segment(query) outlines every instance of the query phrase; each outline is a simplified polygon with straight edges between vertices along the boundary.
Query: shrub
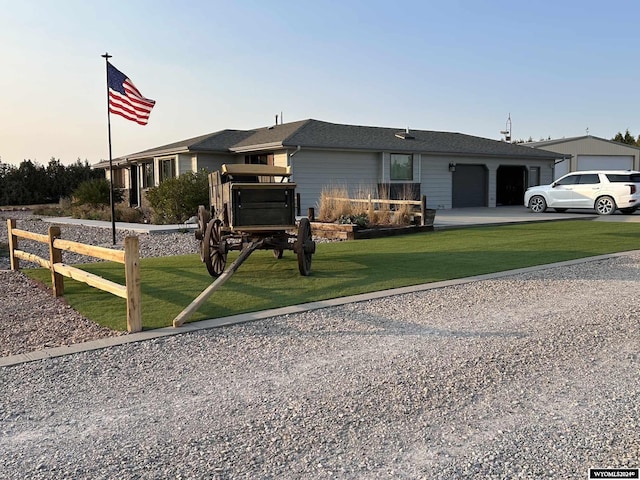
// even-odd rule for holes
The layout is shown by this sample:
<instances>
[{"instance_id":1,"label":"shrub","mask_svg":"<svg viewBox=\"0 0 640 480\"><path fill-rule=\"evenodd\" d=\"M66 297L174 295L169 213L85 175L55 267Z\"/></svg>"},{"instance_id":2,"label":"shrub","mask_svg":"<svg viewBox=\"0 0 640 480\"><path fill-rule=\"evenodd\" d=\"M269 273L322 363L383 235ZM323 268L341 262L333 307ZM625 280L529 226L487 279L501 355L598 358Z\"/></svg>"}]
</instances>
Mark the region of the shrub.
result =
<instances>
[{"instance_id":1,"label":"shrub","mask_svg":"<svg viewBox=\"0 0 640 480\"><path fill-rule=\"evenodd\" d=\"M333 186L324 188L321 193L317 217L319 221L330 223L334 222L343 215L349 215L353 212L349 201L339 199L348 198L348 191L346 187L339 187Z\"/></svg>"},{"instance_id":2,"label":"shrub","mask_svg":"<svg viewBox=\"0 0 640 480\"><path fill-rule=\"evenodd\" d=\"M33 209L33 213L36 215L47 216L71 216L72 208L72 203L70 198L66 197L61 197L59 201L57 206L47 205L39 206Z\"/></svg>"},{"instance_id":3,"label":"shrub","mask_svg":"<svg viewBox=\"0 0 640 480\"><path fill-rule=\"evenodd\" d=\"M120 205L116 205L115 212L115 216L117 221L129 223L144 223L144 214L141 209Z\"/></svg>"},{"instance_id":4,"label":"shrub","mask_svg":"<svg viewBox=\"0 0 640 480\"><path fill-rule=\"evenodd\" d=\"M367 213L361 213L359 214L343 215L339 217L338 222L340 224L351 224L359 226L361 228L365 228L369 226L369 221Z\"/></svg>"},{"instance_id":5,"label":"shrub","mask_svg":"<svg viewBox=\"0 0 640 480\"><path fill-rule=\"evenodd\" d=\"M94 220L107 221L111 221L111 210L109 205L94 206L87 204L74 204L71 209L71 217L76 218Z\"/></svg>"},{"instance_id":6,"label":"shrub","mask_svg":"<svg viewBox=\"0 0 640 480\"><path fill-rule=\"evenodd\" d=\"M198 205L209 205L208 186L208 174L204 170L198 173L189 172L178 177L166 180L157 187L149 189L147 193L147 199L154 212L154 223L162 224L183 223L192 216L197 214Z\"/></svg>"},{"instance_id":7,"label":"shrub","mask_svg":"<svg viewBox=\"0 0 640 480\"><path fill-rule=\"evenodd\" d=\"M104 205L109 206L111 202L110 197L110 183L105 179L94 179L81 183L73 193L74 205L89 205L93 207L104 206ZM114 189L114 195L113 200L115 204L122 202L123 198L122 192L118 189Z\"/></svg>"}]
</instances>

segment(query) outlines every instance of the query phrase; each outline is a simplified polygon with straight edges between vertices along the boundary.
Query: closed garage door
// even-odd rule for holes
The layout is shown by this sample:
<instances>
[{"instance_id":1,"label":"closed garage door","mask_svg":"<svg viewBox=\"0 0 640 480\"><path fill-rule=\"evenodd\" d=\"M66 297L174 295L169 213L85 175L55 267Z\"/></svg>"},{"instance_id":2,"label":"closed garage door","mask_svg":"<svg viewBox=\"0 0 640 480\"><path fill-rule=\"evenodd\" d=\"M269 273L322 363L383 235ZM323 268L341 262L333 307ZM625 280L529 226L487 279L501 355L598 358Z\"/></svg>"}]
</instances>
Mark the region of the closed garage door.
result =
<instances>
[{"instance_id":1,"label":"closed garage door","mask_svg":"<svg viewBox=\"0 0 640 480\"><path fill-rule=\"evenodd\" d=\"M487 171L484 165L465 165L457 164L455 172L453 172L453 181L452 204L453 208L476 207L483 207L487 206Z\"/></svg>"},{"instance_id":2,"label":"closed garage door","mask_svg":"<svg viewBox=\"0 0 640 480\"><path fill-rule=\"evenodd\" d=\"M633 168L633 156L617 155L578 155L577 160L577 169L582 171L587 170L628 170Z\"/></svg>"}]
</instances>

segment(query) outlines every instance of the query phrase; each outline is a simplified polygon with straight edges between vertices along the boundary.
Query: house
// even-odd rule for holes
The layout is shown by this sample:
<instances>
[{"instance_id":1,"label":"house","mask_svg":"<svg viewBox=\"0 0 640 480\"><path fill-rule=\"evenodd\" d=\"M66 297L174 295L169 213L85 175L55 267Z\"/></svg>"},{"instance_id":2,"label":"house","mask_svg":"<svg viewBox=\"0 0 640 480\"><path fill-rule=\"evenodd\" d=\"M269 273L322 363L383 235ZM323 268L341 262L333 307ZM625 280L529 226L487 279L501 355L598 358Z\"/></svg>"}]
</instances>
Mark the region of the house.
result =
<instances>
[{"instance_id":1,"label":"house","mask_svg":"<svg viewBox=\"0 0 640 480\"><path fill-rule=\"evenodd\" d=\"M570 172L586 170L640 170L640 148L626 144L593 136L584 136L526 143L522 145L534 148L562 153L566 156L565 160L556 164L554 180Z\"/></svg>"},{"instance_id":2,"label":"house","mask_svg":"<svg viewBox=\"0 0 640 480\"><path fill-rule=\"evenodd\" d=\"M310 119L250 130L223 130L113 159L113 184L125 190L132 205L142 205L145 190L167 179L189 171L218 170L223 163L256 163L290 167L300 199L297 212L305 213L309 207L316 207L322 191L328 187L348 187L351 192L384 188L394 198L402 192L411 192L412 196L426 195L428 208L443 209L480 206L520 205L527 186L552 182L555 163L563 158L562 154L459 133L338 124ZM93 168L104 168L109 177L109 161L96 164Z\"/></svg>"}]
</instances>

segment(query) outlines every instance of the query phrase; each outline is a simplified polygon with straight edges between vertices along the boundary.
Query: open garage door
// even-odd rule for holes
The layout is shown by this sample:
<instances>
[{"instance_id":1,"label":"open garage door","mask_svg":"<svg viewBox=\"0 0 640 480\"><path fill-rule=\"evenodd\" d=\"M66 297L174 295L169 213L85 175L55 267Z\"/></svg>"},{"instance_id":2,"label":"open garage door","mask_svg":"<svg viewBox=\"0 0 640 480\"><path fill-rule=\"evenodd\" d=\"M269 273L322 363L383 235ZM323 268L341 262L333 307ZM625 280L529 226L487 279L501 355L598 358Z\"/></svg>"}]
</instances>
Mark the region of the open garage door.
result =
<instances>
[{"instance_id":1,"label":"open garage door","mask_svg":"<svg viewBox=\"0 0 640 480\"><path fill-rule=\"evenodd\" d=\"M526 167L522 166L507 166L503 165L497 169L496 186L496 206L517 205L522 205L523 201L527 175Z\"/></svg>"},{"instance_id":2,"label":"open garage door","mask_svg":"<svg viewBox=\"0 0 640 480\"><path fill-rule=\"evenodd\" d=\"M484 207L488 206L488 197L487 193L488 173L485 165L465 165L457 164L456 169L453 173L452 184L452 208L477 207Z\"/></svg>"},{"instance_id":3,"label":"open garage door","mask_svg":"<svg viewBox=\"0 0 640 480\"><path fill-rule=\"evenodd\" d=\"M633 156L619 155L578 155L577 160L577 170L581 171L588 170L629 170L633 168Z\"/></svg>"}]
</instances>

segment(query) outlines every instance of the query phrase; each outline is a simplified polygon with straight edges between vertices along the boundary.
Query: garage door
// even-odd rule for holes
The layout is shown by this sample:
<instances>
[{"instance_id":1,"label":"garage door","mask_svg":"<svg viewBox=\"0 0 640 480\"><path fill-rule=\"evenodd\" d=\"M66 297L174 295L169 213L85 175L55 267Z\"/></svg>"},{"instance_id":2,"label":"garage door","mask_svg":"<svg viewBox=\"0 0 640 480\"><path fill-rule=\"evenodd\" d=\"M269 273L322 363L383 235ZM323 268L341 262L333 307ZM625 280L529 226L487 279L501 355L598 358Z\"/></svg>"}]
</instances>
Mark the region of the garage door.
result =
<instances>
[{"instance_id":1,"label":"garage door","mask_svg":"<svg viewBox=\"0 0 640 480\"><path fill-rule=\"evenodd\" d=\"M577 160L577 170L627 170L633 168L633 156L615 155L578 155Z\"/></svg>"},{"instance_id":2,"label":"garage door","mask_svg":"<svg viewBox=\"0 0 640 480\"><path fill-rule=\"evenodd\" d=\"M487 171L484 165L465 165L457 164L455 172L453 172L453 179L452 204L453 208L476 207L483 207L487 206Z\"/></svg>"}]
</instances>

